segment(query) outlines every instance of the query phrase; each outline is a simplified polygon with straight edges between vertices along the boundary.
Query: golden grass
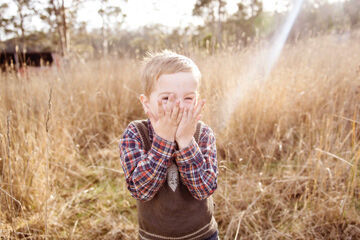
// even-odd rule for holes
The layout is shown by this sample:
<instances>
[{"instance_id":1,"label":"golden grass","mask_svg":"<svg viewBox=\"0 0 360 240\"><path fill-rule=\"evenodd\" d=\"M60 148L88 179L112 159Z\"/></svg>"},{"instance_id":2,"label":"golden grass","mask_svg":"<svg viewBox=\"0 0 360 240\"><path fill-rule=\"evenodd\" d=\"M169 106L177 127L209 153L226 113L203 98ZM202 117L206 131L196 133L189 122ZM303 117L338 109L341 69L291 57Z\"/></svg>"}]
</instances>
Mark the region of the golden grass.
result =
<instances>
[{"instance_id":1,"label":"golden grass","mask_svg":"<svg viewBox=\"0 0 360 240\"><path fill-rule=\"evenodd\" d=\"M197 50L191 55L203 73L201 95L208 100L202 119L215 130L217 138L219 170L218 188L215 193L216 215L222 239L360 239L359 165L360 151L360 68L360 51L359 38L356 34L344 42L339 42L332 36L304 40L295 44L286 46L276 67L268 80L262 84L255 84L244 92L234 111L230 117L226 117L225 100L230 89L235 89L252 66L249 60L257 48L250 48L239 51L227 50L212 57ZM139 63L136 59L109 59L86 62L78 61L62 68L28 72L27 76L18 78L14 75L0 75L0 232L5 238L50 239L136 239L136 203L126 188L119 159L118 142L125 127L131 120L145 117L136 96L141 92L139 81Z\"/></svg>"}]
</instances>

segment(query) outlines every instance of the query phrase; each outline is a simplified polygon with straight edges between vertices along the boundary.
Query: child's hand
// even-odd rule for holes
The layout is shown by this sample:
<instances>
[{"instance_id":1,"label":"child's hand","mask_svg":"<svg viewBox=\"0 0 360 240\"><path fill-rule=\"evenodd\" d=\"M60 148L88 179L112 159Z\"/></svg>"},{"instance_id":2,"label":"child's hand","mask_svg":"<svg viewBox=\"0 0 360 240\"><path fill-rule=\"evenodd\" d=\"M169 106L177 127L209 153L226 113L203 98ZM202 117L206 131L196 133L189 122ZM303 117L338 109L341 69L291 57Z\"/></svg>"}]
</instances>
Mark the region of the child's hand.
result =
<instances>
[{"instance_id":1,"label":"child's hand","mask_svg":"<svg viewBox=\"0 0 360 240\"><path fill-rule=\"evenodd\" d=\"M196 107L195 104L195 100L191 103L190 107L186 107L183 112L182 117L176 132L175 139L178 144L180 150L186 147L190 144L193 137L195 133L196 129L197 122L200 120L201 116L200 114L202 110L205 103L205 100L198 101Z\"/></svg>"},{"instance_id":2,"label":"child's hand","mask_svg":"<svg viewBox=\"0 0 360 240\"><path fill-rule=\"evenodd\" d=\"M156 134L161 137L169 141L174 142L176 130L179 123L181 119L182 111L179 106L179 101L175 102L175 98L173 94L171 94L167 103L164 107L160 98L158 101L158 111L157 115L153 114L149 109L146 113L150 120Z\"/></svg>"}]
</instances>

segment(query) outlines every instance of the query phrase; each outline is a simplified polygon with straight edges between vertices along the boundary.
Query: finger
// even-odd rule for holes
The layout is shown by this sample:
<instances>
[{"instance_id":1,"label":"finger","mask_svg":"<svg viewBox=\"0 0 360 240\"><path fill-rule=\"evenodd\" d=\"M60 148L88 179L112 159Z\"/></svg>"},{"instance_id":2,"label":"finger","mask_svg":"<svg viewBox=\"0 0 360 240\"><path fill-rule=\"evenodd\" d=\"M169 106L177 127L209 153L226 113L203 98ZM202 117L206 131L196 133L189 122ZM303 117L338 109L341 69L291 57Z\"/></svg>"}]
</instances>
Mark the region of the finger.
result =
<instances>
[{"instance_id":1,"label":"finger","mask_svg":"<svg viewBox=\"0 0 360 240\"><path fill-rule=\"evenodd\" d=\"M194 111L195 109L198 104L200 100L199 98L195 97L193 101L194 101Z\"/></svg>"},{"instance_id":2,"label":"finger","mask_svg":"<svg viewBox=\"0 0 360 240\"><path fill-rule=\"evenodd\" d=\"M180 102L178 99L175 103L175 108L174 106L173 110L171 114L171 118L174 120L178 120L177 119L179 111L179 108Z\"/></svg>"},{"instance_id":3,"label":"finger","mask_svg":"<svg viewBox=\"0 0 360 240\"><path fill-rule=\"evenodd\" d=\"M171 117L171 111L172 113L171 104L172 99L171 94L170 94L168 98L168 100L166 104L164 106L165 114L167 117Z\"/></svg>"},{"instance_id":4,"label":"finger","mask_svg":"<svg viewBox=\"0 0 360 240\"><path fill-rule=\"evenodd\" d=\"M153 113L152 113L149 109L146 113L148 117L152 123L155 123L157 120Z\"/></svg>"},{"instance_id":5,"label":"finger","mask_svg":"<svg viewBox=\"0 0 360 240\"><path fill-rule=\"evenodd\" d=\"M189 114L188 117L189 117L193 116L195 104L195 99L191 102L188 113Z\"/></svg>"},{"instance_id":6,"label":"finger","mask_svg":"<svg viewBox=\"0 0 360 240\"><path fill-rule=\"evenodd\" d=\"M196 116L196 113L199 112L200 108L201 108L202 100L199 99L196 104L193 111L194 111L194 116Z\"/></svg>"},{"instance_id":7,"label":"finger","mask_svg":"<svg viewBox=\"0 0 360 240\"><path fill-rule=\"evenodd\" d=\"M179 113L177 117L177 123L178 125L181 121L183 117L184 113L184 108L182 107L180 107Z\"/></svg>"},{"instance_id":8,"label":"finger","mask_svg":"<svg viewBox=\"0 0 360 240\"><path fill-rule=\"evenodd\" d=\"M164 111L161 99L158 99L158 111L159 117L161 117L165 115L165 111Z\"/></svg>"},{"instance_id":9,"label":"finger","mask_svg":"<svg viewBox=\"0 0 360 240\"><path fill-rule=\"evenodd\" d=\"M189 112L189 108L187 105L184 110L184 113L183 118L187 119L188 118L190 114Z\"/></svg>"},{"instance_id":10,"label":"finger","mask_svg":"<svg viewBox=\"0 0 360 240\"><path fill-rule=\"evenodd\" d=\"M196 108L194 115L195 117L199 115L202 111L204 107L205 103L205 100L201 100L201 102L200 100Z\"/></svg>"},{"instance_id":11,"label":"finger","mask_svg":"<svg viewBox=\"0 0 360 240\"><path fill-rule=\"evenodd\" d=\"M169 99L168 103L167 101L167 105L166 108L167 106L167 111L170 111L171 114L172 111L174 106L175 98L174 94L170 94Z\"/></svg>"},{"instance_id":12,"label":"finger","mask_svg":"<svg viewBox=\"0 0 360 240\"><path fill-rule=\"evenodd\" d=\"M197 117L196 115L196 122L197 122L201 119L202 115L200 113Z\"/></svg>"}]
</instances>

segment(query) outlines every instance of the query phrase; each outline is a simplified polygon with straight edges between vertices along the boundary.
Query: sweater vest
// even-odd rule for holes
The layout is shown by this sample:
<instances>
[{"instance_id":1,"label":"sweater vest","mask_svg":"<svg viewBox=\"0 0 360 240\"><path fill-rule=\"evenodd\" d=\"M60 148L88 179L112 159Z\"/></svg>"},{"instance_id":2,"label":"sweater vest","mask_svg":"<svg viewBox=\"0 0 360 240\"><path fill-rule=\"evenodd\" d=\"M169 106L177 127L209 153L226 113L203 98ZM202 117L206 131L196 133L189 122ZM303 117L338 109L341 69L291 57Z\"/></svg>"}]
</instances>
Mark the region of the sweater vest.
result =
<instances>
[{"instance_id":1,"label":"sweater vest","mask_svg":"<svg viewBox=\"0 0 360 240\"><path fill-rule=\"evenodd\" d=\"M214 204L212 195L206 199L202 200L198 200L194 198L186 186L182 181L179 174L180 181L174 193L165 181L153 198L147 201L137 200L138 219L139 229L139 239L146 240L202 240L208 238L218 230L218 225L213 215L214 211ZM150 150L151 146L151 142L149 136L149 128L147 120L136 120L134 122L137 129L140 134L141 139L146 152ZM205 124L199 120L194 137L198 144L199 141L201 127ZM170 160L176 164L175 159Z\"/></svg>"}]
</instances>

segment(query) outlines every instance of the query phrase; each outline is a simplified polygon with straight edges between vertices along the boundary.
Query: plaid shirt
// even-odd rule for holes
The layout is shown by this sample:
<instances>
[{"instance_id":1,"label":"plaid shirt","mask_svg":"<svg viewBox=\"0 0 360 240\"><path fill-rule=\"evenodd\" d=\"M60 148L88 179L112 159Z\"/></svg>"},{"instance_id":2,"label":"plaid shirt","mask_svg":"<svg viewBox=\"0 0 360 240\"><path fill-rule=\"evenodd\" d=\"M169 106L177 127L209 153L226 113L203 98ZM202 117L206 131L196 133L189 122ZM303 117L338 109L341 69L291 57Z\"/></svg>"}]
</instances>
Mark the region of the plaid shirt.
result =
<instances>
[{"instance_id":1,"label":"plaid shirt","mask_svg":"<svg viewBox=\"0 0 360 240\"><path fill-rule=\"evenodd\" d=\"M139 133L133 123L130 123L125 130L122 138L119 143L121 164L125 175L127 186L132 196L139 200L146 201L152 199L165 181L166 179L167 168L171 165L174 160L176 161L182 182L186 185L193 197L199 200L205 199L211 195L217 188L217 178L218 174L215 137L211 128L206 125L201 128L199 144L193 138L189 146L179 150L176 143L162 138L155 133L153 128L148 118L149 132L149 137L152 145L149 151L145 152Z\"/></svg>"}]
</instances>

